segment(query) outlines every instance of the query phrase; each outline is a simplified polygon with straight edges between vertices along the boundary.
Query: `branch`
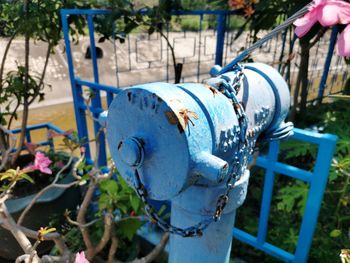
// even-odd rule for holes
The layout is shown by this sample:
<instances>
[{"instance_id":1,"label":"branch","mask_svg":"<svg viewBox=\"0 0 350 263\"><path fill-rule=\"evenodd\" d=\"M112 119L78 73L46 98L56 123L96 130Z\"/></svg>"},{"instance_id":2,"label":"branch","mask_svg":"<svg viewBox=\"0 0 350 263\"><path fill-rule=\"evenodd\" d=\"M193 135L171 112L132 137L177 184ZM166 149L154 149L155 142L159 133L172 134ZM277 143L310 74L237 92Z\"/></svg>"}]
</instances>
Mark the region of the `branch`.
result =
<instances>
[{"instance_id":1,"label":"branch","mask_svg":"<svg viewBox=\"0 0 350 263\"><path fill-rule=\"evenodd\" d=\"M111 212L107 212L105 215L104 219L104 232L102 237L95 249L95 254L98 254L107 244L110 239L112 230L113 222L113 215Z\"/></svg>"},{"instance_id":2,"label":"branch","mask_svg":"<svg viewBox=\"0 0 350 263\"><path fill-rule=\"evenodd\" d=\"M2 226L10 231L21 247L25 254L30 254L32 251L32 245L28 238L18 226L8 211L6 206L4 202L0 204L0 216L1 220L0 223Z\"/></svg>"},{"instance_id":3,"label":"branch","mask_svg":"<svg viewBox=\"0 0 350 263\"><path fill-rule=\"evenodd\" d=\"M5 62L7 58L8 53L11 45L18 31L18 27L15 32L12 35L6 45L2 60L0 68L0 88L1 86L2 88L3 75L5 66ZM1 91L1 88L0 89Z\"/></svg>"},{"instance_id":4,"label":"branch","mask_svg":"<svg viewBox=\"0 0 350 263\"><path fill-rule=\"evenodd\" d=\"M310 42L309 47L310 48L312 48L324 35L328 29L328 27L322 27L319 31L315 38L314 38L312 42Z\"/></svg>"},{"instance_id":5,"label":"branch","mask_svg":"<svg viewBox=\"0 0 350 263\"><path fill-rule=\"evenodd\" d=\"M73 167L72 172L72 176L78 180L80 181L81 179L81 175L80 177L77 173L78 166L84 161L85 157L85 153L83 153L78 160L79 161L76 161Z\"/></svg>"},{"instance_id":6,"label":"branch","mask_svg":"<svg viewBox=\"0 0 350 263\"><path fill-rule=\"evenodd\" d=\"M46 234L43 238L45 239L43 240L48 240L53 241L60 252L63 256L62 257L69 255L71 255L71 253L60 234L56 232ZM13 224L11 225L5 224L8 220L8 218L12 218L10 214L8 217L3 219L0 223L4 228L11 231L12 229L16 229L21 232L27 237L34 239L37 239L38 235L37 231L35 231L19 225L15 223L13 219ZM27 253L29 252L31 251L27 251Z\"/></svg>"},{"instance_id":7,"label":"branch","mask_svg":"<svg viewBox=\"0 0 350 263\"><path fill-rule=\"evenodd\" d=\"M65 184L61 185L62 184L56 184L60 176L71 164L73 160L74 156L72 155L71 155L69 160L66 164L56 175L52 183L44 188L36 194L36 195L31 201L27 207L23 210L17 222L20 226L22 224L25 217L30 210L39 198L46 192L50 189L55 187L60 188L66 188L71 187L71 186L76 184L78 182L73 182L69 184Z\"/></svg>"},{"instance_id":8,"label":"branch","mask_svg":"<svg viewBox=\"0 0 350 263\"><path fill-rule=\"evenodd\" d=\"M23 96L24 100L23 105L23 110L20 136L19 143L19 144L13 156L12 160L12 164L14 164L16 160L19 156L22 150L25 140L25 135L28 122L29 107L28 98L29 93L27 93ZM30 44L30 34L28 30L25 30L25 52L24 56L25 62L24 69L25 67L24 86L27 92L29 92L29 70L30 64L29 66ZM29 21L29 8L30 0L24 0L24 19L25 21Z\"/></svg>"},{"instance_id":9,"label":"branch","mask_svg":"<svg viewBox=\"0 0 350 263\"><path fill-rule=\"evenodd\" d=\"M174 71L174 75L176 71L176 58L175 51L168 38L161 30L157 30L160 34L166 41L167 45L170 49L172 56Z\"/></svg>"},{"instance_id":10,"label":"branch","mask_svg":"<svg viewBox=\"0 0 350 263\"><path fill-rule=\"evenodd\" d=\"M9 130L4 127L0 124L0 132L1 130L4 134L8 134L10 137L12 142L10 146L5 152L2 152L2 157L0 167L0 171L1 171L6 167L11 153L14 148L15 148L16 144L16 136Z\"/></svg>"},{"instance_id":11,"label":"branch","mask_svg":"<svg viewBox=\"0 0 350 263\"><path fill-rule=\"evenodd\" d=\"M166 245L169 239L169 233L165 233L162 238L159 244L146 256L140 259L134 261L133 263L146 263L151 262L162 252Z\"/></svg>"},{"instance_id":12,"label":"branch","mask_svg":"<svg viewBox=\"0 0 350 263\"><path fill-rule=\"evenodd\" d=\"M68 216L70 215L66 215L66 217L67 221L71 224L79 227L80 228L86 228L91 226L100 220L101 219L95 219L83 225L80 224L76 221L75 221Z\"/></svg>"},{"instance_id":13,"label":"branch","mask_svg":"<svg viewBox=\"0 0 350 263\"><path fill-rule=\"evenodd\" d=\"M77 222L82 226L86 224L85 217L87 209L91 201L96 187L96 183L95 183L93 178L91 178L88 188L82 203L79 210L77 217ZM79 227L80 230L85 244L87 248L87 256L91 253L93 252L94 247L92 242L90 236L88 229L84 227Z\"/></svg>"},{"instance_id":14,"label":"branch","mask_svg":"<svg viewBox=\"0 0 350 263\"><path fill-rule=\"evenodd\" d=\"M39 83L38 88L39 86L39 90L40 88L43 84L44 79L45 77L48 64L51 52L51 50L52 46L50 42L48 42L48 47L47 49L45 61L43 69Z\"/></svg>"},{"instance_id":15,"label":"branch","mask_svg":"<svg viewBox=\"0 0 350 263\"><path fill-rule=\"evenodd\" d=\"M142 258L133 260L134 261L123 262L119 261L115 261L115 263L147 263L151 262L162 252L166 245L169 239L169 233L165 233L162 237L158 245L146 256Z\"/></svg>"},{"instance_id":16,"label":"branch","mask_svg":"<svg viewBox=\"0 0 350 263\"><path fill-rule=\"evenodd\" d=\"M20 105L20 101L18 100L15 102L17 103L16 106L12 112L10 118L8 122L7 128L10 129L11 129L12 122L14 118L16 115L18 109Z\"/></svg>"},{"instance_id":17,"label":"branch","mask_svg":"<svg viewBox=\"0 0 350 263\"><path fill-rule=\"evenodd\" d=\"M107 263L114 263L114 258L118 248L119 242L116 236L113 235L111 238L111 245L109 250Z\"/></svg>"}]
</instances>

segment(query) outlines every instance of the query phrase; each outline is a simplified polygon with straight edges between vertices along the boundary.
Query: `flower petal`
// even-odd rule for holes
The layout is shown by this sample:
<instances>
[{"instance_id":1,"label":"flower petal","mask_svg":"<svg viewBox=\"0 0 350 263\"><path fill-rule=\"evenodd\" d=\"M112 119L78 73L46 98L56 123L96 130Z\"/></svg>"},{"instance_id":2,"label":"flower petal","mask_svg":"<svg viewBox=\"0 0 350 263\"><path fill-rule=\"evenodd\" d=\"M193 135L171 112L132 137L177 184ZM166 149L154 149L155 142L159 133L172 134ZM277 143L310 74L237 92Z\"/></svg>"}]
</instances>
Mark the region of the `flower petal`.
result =
<instances>
[{"instance_id":1,"label":"flower petal","mask_svg":"<svg viewBox=\"0 0 350 263\"><path fill-rule=\"evenodd\" d=\"M322 8L322 12L317 13L318 17L318 20L322 26L331 26L339 23L342 24L346 24L350 23L350 4L340 0L332 0L334 1L330 1Z\"/></svg>"},{"instance_id":2,"label":"flower petal","mask_svg":"<svg viewBox=\"0 0 350 263\"><path fill-rule=\"evenodd\" d=\"M40 171L43 173L48 174L52 174L52 173L51 169L50 169L46 167L40 167Z\"/></svg>"},{"instance_id":3,"label":"flower petal","mask_svg":"<svg viewBox=\"0 0 350 263\"><path fill-rule=\"evenodd\" d=\"M331 26L337 24L339 20L338 14L339 12L339 8L337 5L333 4L334 5L328 4L322 8L322 11L317 13L317 18L321 25L326 27L327 26Z\"/></svg>"},{"instance_id":4,"label":"flower petal","mask_svg":"<svg viewBox=\"0 0 350 263\"><path fill-rule=\"evenodd\" d=\"M313 10L305 15L304 17L297 19L294 23L295 27L296 26L295 30L295 34L299 37L303 37L312 27L317 21L317 17L315 14L315 10Z\"/></svg>"},{"instance_id":5,"label":"flower petal","mask_svg":"<svg viewBox=\"0 0 350 263\"><path fill-rule=\"evenodd\" d=\"M338 51L338 55L343 56L350 56L350 25L348 25L338 37L337 45Z\"/></svg>"}]
</instances>

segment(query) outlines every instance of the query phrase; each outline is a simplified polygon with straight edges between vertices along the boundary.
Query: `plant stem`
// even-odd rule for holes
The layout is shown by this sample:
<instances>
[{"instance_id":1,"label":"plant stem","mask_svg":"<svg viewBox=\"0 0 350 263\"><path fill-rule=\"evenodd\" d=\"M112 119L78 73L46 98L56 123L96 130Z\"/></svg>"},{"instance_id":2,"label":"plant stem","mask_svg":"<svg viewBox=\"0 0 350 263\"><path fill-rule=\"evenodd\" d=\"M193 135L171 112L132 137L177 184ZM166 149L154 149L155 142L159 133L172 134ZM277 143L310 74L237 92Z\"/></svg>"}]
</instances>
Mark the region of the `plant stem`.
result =
<instances>
[{"instance_id":1,"label":"plant stem","mask_svg":"<svg viewBox=\"0 0 350 263\"><path fill-rule=\"evenodd\" d=\"M25 141L25 138L26 130L28 122L29 108L28 95L25 95L23 99L23 109L22 120L20 136L19 143L17 146L16 152L13 156L12 160L12 164L14 164L21 152ZM25 33L25 74L24 83L26 90L29 90L29 65L30 43L30 35L28 31L28 29ZM24 0L24 5L25 21L29 21L29 8L30 0Z\"/></svg>"},{"instance_id":2,"label":"plant stem","mask_svg":"<svg viewBox=\"0 0 350 263\"><path fill-rule=\"evenodd\" d=\"M5 62L7 58L8 53L10 49L10 47L17 33L17 29L12 35L6 45L4 53L1 64L0 69L0 92L1 94L2 87L3 75L5 66Z\"/></svg>"},{"instance_id":3,"label":"plant stem","mask_svg":"<svg viewBox=\"0 0 350 263\"><path fill-rule=\"evenodd\" d=\"M299 114L300 116L304 116L306 109L308 90L308 70L309 64L310 48L310 44L308 43L303 43L303 41L301 41L301 58L302 58L299 71L300 72L301 80L301 91L300 110Z\"/></svg>"},{"instance_id":4,"label":"plant stem","mask_svg":"<svg viewBox=\"0 0 350 263\"><path fill-rule=\"evenodd\" d=\"M345 196L347 193L348 188L350 184L350 177L348 176L346 176L346 181L345 179L344 185L341 191L335 211L335 214L337 218L337 224L339 228L340 226L340 221L341 223L339 212L341 205L342 200Z\"/></svg>"},{"instance_id":5,"label":"plant stem","mask_svg":"<svg viewBox=\"0 0 350 263\"><path fill-rule=\"evenodd\" d=\"M111 239L111 244L108 255L108 259L107 263L114 263L114 258L118 248L119 243L118 239L114 234Z\"/></svg>"},{"instance_id":6,"label":"plant stem","mask_svg":"<svg viewBox=\"0 0 350 263\"><path fill-rule=\"evenodd\" d=\"M5 66L5 62L7 58L12 42L14 39L17 33L17 29L12 35L8 41L6 45L2 60L0 68L0 95L2 95L3 85L3 75ZM7 141L6 139L6 135L1 129L0 132L0 151L2 155L3 156L9 146ZM1 112L1 108L0 110Z\"/></svg>"},{"instance_id":7,"label":"plant stem","mask_svg":"<svg viewBox=\"0 0 350 263\"><path fill-rule=\"evenodd\" d=\"M177 70L177 66L175 52L174 48L171 44L168 38L164 33L164 32L161 31L163 30L158 30L159 34L160 32L161 38L162 36L165 40L171 52L173 63L174 71L175 77L174 75L175 80L180 79L181 75L181 71L180 73L176 73L178 72ZM177 74L180 74L180 76L177 76Z\"/></svg>"}]
</instances>

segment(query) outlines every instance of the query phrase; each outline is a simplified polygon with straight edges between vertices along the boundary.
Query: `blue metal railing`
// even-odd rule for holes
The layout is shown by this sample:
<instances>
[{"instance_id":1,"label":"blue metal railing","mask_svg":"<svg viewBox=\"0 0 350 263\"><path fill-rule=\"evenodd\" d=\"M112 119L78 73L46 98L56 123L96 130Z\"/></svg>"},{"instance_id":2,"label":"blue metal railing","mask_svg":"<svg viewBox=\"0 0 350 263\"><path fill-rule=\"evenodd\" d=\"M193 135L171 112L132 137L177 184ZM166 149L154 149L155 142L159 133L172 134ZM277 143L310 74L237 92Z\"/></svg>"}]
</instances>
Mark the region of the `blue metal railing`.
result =
<instances>
[{"instance_id":1,"label":"blue metal railing","mask_svg":"<svg viewBox=\"0 0 350 263\"><path fill-rule=\"evenodd\" d=\"M60 134L63 134L64 132L63 130L56 126L51 123L42 123L40 124L27 126L25 133L26 141L28 143L32 143L31 132L40 130L45 129L48 131L51 130L56 132ZM36 145L41 146L48 146L51 148L49 149L54 149L54 144L53 139L48 137L47 140L38 142L35 142ZM21 130L22 129L19 128L11 130L11 131L13 134L17 134L21 132Z\"/></svg>"},{"instance_id":2,"label":"blue metal railing","mask_svg":"<svg viewBox=\"0 0 350 263\"><path fill-rule=\"evenodd\" d=\"M262 251L286 262L291 262L300 263L307 262L308 255L311 245L317 221L318 216L327 182L331 162L336 145L337 137L329 134L321 134L304 130L294 129L294 134L291 139L302 141L318 145L318 152L313 172L307 171L293 166L278 162L279 146L279 142L271 142L269 146L269 150L266 156L259 156L257 160L257 166L265 169L265 178L261 206L257 237L234 227L233 237ZM299 234L297 246L294 255L278 247L266 242L266 236L268 232L268 221L274 184L275 174L285 175L294 179L303 181L309 184L309 189L308 196Z\"/></svg>"},{"instance_id":3,"label":"blue metal railing","mask_svg":"<svg viewBox=\"0 0 350 263\"><path fill-rule=\"evenodd\" d=\"M278 162L279 144L275 142L271 143L267 156L259 156L257 165L266 169L265 180L259 223L258 233L256 237L242 230L233 228L233 237L253 246L277 258L287 262L306 262L312 239L322 199L328 176L330 165L336 142L336 137L332 135L326 135L295 129L294 139L305 141L318 145L319 149L315 167L313 172L306 171L283 163ZM111 12L107 10L61 10L61 15L66 48L68 69L70 78L79 137L89 139L87 116L86 115L87 107L94 115L93 124L95 136L101 127L96 118L112 101L114 96L120 92L119 87L100 84L98 68L98 62L96 56L93 17L97 15L105 15ZM267 226L272 194L273 184L275 173L279 173L309 183L310 188L305 211L299 235L296 251L292 254L276 246L266 242ZM86 16L90 40L92 70L94 81L77 78L75 73L71 46L69 36L68 16L79 15ZM229 39L229 33L225 22L229 16L234 15L232 11L195 11L175 13L175 15L200 15L200 30L202 26L203 15L217 15L215 63L221 65L228 55L232 55L227 49L231 47L225 39ZM325 86L331 63L334 46L329 45L325 68L321 84ZM103 133L100 142L100 153L99 162L102 166L106 164L106 146ZM94 93L91 106L84 100L83 87L87 88ZM197 65L197 82L199 79L201 62L199 49ZM102 97L101 92L106 93L106 105L101 103ZM86 155L90 160L91 154L89 145L86 146ZM283 44L281 52L279 57L283 57L284 51L289 46ZM290 53L294 45L295 39L294 37L289 48ZM283 75L291 79L290 70ZM266 46L270 52L272 40ZM286 32L282 39L287 40ZM279 43L275 42L275 51ZM281 64L276 65L281 71ZM165 65L169 68L169 62Z\"/></svg>"}]
</instances>

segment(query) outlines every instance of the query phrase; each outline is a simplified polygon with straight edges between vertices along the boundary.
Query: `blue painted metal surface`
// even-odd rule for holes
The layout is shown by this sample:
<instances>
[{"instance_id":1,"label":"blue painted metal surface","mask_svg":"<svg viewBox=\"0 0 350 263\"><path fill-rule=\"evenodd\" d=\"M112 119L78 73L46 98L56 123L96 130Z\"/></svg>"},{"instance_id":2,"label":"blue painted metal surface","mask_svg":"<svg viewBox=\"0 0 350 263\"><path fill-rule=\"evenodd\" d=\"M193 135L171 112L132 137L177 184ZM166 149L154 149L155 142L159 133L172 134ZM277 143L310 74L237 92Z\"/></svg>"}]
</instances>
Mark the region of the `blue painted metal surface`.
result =
<instances>
[{"instance_id":1,"label":"blue painted metal surface","mask_svg":"<svg viewBox=\"0 0 350 263\"><path fill-rule=\"evenodd\" d=\"M339 31L337 26L335 26L332 28L332 32L329 47L327 55L326 60L324 67L323 72L318 91L317 101L321 103L324 95L324 91L326 87L327 83L326 84L328 76L331 63L337 38L338 32Z\"/></svg>"},{"instance_id":2,"label":"blue painted metal surface","mask_svg":"<svg viewBox=\"0 0 350 263\"><path fill-rule=\"evenodd\" d=\"M217 90L225 83L235 84L237 72L231 72L208 80L208 85L187 83L181 84L153 83L131 87L120 92L109 107L107 122L107 137L112 157L121 175L133 186L137 189L140 184L135 176L136 168L149 198L157 200L172 200L171 224L176 227L186 228L212 218L217 208L218 198L226 192L227 187L226 183L232 174L236 174L239 179L230 193L221 221L212 224L204 230L201 237L186 238L175 234L171 234L169 263L180 262L228 262L231 248L231 229L234 222L236 210L244 201L248 183L249 173L244 165L250 159L255 142L262 132L274 131L283 124L290 105L289 89L284 80L276 70L265 64L253 63L243 66L244 81L237 96L244 106L248 121L248 135L246 143L249 151L243 152L240 133L245 133L239 123L239 118L230 100Z\"/></svg>"},{"instance_id":3,"label":"blue painted metal surface","mask_svg":"<svg viewBox=\"0 0 350 263\"><path fill-rule=\"evenodd\" d=\"M311 242L320 204L322 199L325 184L330 165L329 161L335 146L335 137L324 137L320 134L303 131L295 129L294 138L317 144L325 155L324 160L321 154L316 163L319 168L319 174L317 174L281 163L275 162L271 171L266 180L259 229L259 239L241 230L234 228L233 233L234 237L255 247L277 258L279 258L287 262L306 262ZM303 228L300 234L303 238L299 238L297 251L293 254L289 253L278 247L266 242L265 238L268 233L264 225L267 225L270 204L269 201L271 199L269 191L273 188L271 176L275 173L280 173L309 183L315 186L310 188L309 198L316 195L311 202L317 205L305 211L304 218L308 219L303 224ZM61 10L62 23L65 40L68 66L74 100L78 131L80 138L88 138L87 125L85 114L87 107L82 97L82 87L84 87L107 92L107 105L110 105L113 94L119 94L121 89L77 78L74 73L72 54L69 37L69 29L67 20L70 15L92 15L110 14L110 10L75 10ZM227 16L234 15L234 12L220 11L193 11L189 12L180 12L179 15L225 15ZM268 157L262 156L258 158L258 165L265 167L271 163L269 158L276 157L278 148L276 143L271 143L271 152ZM89 108L92 112L99 113L104 110L100 107L93 106ZM226 51L225 56L227 55L227 49L231 44L227 42L224 47ZM296 38L293 38L292 45L288 48L291 50L294 44ZM320 177L322 177L319 183L312 183ZM87 156L90 157L90 150L87 146ZM288 69L286 73L287 79L290 77ZM227 39L230 32L226 31ZM333 51L332 47L329 48Z\"/></svg>"},{"instance_id":4,"label":"blue painted metal surface","mask_svg":"<svg viewBox=\"0 0 350 263\"><path fill-rule=\"evenodd\" d=\"M222 65L223 57L224 46L226 27L226 15L221 14L217 16L217 26L218 24L217 31L216 51L215 61L215 64L220 66Z\"/></svg>"},{"instance_id":5,"label":"blue painted metal surface","mask_svg":"<svg viewBox=\"0 0 350 263\"><path fill-rule=\"evenodd\" d=\"M232 237L231 231L235 221L236 209L241 206L245 199L248 187L249 173L247 169L245 173L236 183L229 197L231 201L227 204L219 222L215 222L203 231L203 237L184 238L178 235L171 235L169 251L169 262L172 263L182 262L187 263L193 262L214 263L228 263L230 260ZM225 188L223 185L215 187L204 187L199 185L195 185L190 187L185 191L172 200L171 211L171 221L175 226L184 227L196 224L204 218L210 218L215 211L215 208L217 196L223 193Z\"/></svg>"},{"instance_id":6,"label":"blue painted metal surface","mask_svg":"<svg viewBox=\"0 0 350 263\"><path fill-rule=\"evenodd\" d=\"M94 30L93 15L88 15L87 17L89 34L90 44L90 50L92 61L93 74L94 78L94 82L97 84L99 83L99 79L98 64L96 53L95 39L94 34L95 36ZM101 167L107 164L106 159L105 142L103 129L101 127L98 121L95 120L99 118L99 113L92 112L94 119L93 124L94 122L94 130L96 135L97 135L100 142L99 145L99 150L98 163ZM92 94L91 103L92 107L97 108L102 108L100 93L100 90L92 88L91 90Z\"/></svg>"}]
</instances>

